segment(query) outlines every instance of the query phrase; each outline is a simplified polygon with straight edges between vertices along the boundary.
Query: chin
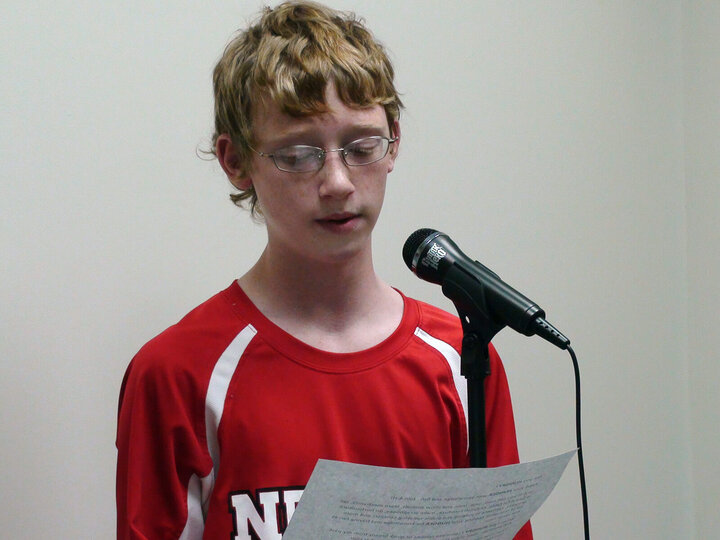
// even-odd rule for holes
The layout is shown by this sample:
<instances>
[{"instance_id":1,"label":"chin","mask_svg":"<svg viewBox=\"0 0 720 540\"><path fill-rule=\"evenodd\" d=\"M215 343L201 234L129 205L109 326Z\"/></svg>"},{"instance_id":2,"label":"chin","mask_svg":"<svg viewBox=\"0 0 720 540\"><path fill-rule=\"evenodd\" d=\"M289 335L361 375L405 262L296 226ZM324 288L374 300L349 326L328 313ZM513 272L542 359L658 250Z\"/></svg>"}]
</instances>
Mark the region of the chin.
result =
<instances>
[{"instance_id":1,"label":"chin","mask_svg":"<svg viewBox=\"0 0 720 540\"><path fill-rule=\"evenodd\" d=\"M341 244L333 246L333 242L321 243L320 248L316 253L317 257L327 264L340 264L357 260L364 257L371 257L371 244L368 237L354 241L346 241Z\"/></svg>"}]
</instances>

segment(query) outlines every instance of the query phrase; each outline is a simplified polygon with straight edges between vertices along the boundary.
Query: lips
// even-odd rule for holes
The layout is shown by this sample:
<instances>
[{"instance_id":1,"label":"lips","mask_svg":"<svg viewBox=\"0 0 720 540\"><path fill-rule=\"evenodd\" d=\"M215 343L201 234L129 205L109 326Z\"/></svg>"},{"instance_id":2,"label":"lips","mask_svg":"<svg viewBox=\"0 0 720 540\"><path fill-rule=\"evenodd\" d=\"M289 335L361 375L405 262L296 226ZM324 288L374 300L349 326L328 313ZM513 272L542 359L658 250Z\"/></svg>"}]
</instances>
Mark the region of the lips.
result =
<instances>
[{"instance_id":1,"label":"lips","mask_svg":"<svg viewBox=\"0 0 720 540\"><path fill-rule=\"evenodd\" d=\"M347 223L359 215L353 213L347 212L341 213L336 213L317 220L322 223L337 224Z\"/></svg>"},{"instance_id":2,"label":"lips","mask_svg":"<svg viewBox=\"0 0 720 540\"><path fill-rule=\"evenodd\" d=\"M317 220L317 223L321 225L324 229L337 233L346 233L355 230L359 226L360 214L348 212L343 212L339 213L333 213Z\"/></svg>"}]
</instances>

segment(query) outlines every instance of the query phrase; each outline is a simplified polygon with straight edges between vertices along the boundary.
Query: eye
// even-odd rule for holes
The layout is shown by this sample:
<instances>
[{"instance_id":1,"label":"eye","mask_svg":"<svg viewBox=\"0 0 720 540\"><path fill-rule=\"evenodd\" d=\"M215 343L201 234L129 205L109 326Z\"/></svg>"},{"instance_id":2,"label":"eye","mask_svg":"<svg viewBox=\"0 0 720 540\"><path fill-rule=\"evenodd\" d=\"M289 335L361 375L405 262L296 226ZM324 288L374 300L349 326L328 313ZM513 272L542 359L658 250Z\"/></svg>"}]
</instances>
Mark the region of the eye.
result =
<instances>
[{"instance_id":1,"label":"eye","mask_svg":"<svg viewBox=\"0 0 720 540\"><path fill-rule=\"evenodd\" d=\"M322 158L322 149L315 147L300 145L294 145L277 150L273 154L276 160L285 166L292 167L301 167L306 164L316 162Z\"/></svg>"},{"instance_id":2,"label":"eye","mask_svg":"<svg viewBox=\"0 0 720 540\"><path fill-rule=\"evenodd\" d=\"M389 143L387 138L379 136L374 136L356 140L345 147L344 154L345 160L348 165L366 165L381 160L386 154L388 149Z\"/></svg>"},{"instance_id":3,"label":"eye","mask_svg":"<svg viewBox=\"0 0 720 540\"><path fill-rule=\"evenodd\" d=\"M358 157L365 157L373 155L382 145L382 138L371 137L369 138L361 139L350 144L345 147L346 155L350 155Z\"/></svg>"}]
</instances>

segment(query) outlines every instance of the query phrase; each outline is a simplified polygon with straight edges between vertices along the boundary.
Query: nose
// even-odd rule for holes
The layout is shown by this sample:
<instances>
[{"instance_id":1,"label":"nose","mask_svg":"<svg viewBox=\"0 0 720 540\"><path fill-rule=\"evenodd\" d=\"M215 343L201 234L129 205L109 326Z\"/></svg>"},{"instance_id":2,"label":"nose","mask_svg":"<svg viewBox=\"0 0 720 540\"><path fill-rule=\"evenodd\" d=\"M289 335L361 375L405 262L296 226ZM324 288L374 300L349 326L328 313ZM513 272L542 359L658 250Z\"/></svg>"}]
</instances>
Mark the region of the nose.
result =
<instances>
[{"instance_id":1,"label":"nose","mask_svg":"<svg viewBox=\"0 0 720 540\"><path fill-rule=\"evenodd\" d=\"M350 178L350 170L337 151L326 152L324 165L318 173L320 177L319 194L321 197L334 198L345 198L355 191L355 187Z\"/></svg>"}]
</instances>

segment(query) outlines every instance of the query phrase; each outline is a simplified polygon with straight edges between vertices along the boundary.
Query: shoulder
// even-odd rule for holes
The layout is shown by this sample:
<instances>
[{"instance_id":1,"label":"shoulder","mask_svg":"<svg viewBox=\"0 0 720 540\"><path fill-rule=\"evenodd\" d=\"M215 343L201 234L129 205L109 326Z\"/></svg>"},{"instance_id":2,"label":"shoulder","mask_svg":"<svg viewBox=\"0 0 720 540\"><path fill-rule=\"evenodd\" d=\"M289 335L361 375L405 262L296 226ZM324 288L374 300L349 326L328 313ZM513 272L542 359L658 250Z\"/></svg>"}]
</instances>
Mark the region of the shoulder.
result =
<instances>
[{"instance_id":1,"label":"shoulder","mask_svg":"<svg viewBox=\"0 0 720 540\"><path fill-rule=\"evenodd\" d=\"M405 297L405 301L408 311L413 312L416 316L417 323L416 334L421 332L447 343L451 345L459 351L463 335L461 323L457 315L454 315L438 307L409 297Z\"/></svg>"},{"instance_id":2,"label":"shoulder","mask_svg":"<svg viewBox=\"0 0 720 540\"><path fill-rule=\"evenodd\" d=\"M461 322L458 316L438 307L428 303L405 296L406 303L410 308L416 310L418 317L417 333L422 332L430 336L435 339L448 344L460 354L462 348L463 330ZM500 357L492 343L489 343L489 350L491 367L500 363L500 369L502 369Z\"/></svg>"},{"instance_id":3,"label":"shoulder","mask_svg":"<svg viewBox=\"0 0 720 540\"><path fill-rule=\"evenodd\" d=\"M242 316L242 310L238 306L240 299L235 297L235 291L231 286L210 298L192 310L179 321L156 336L144 345L131 361L126 374L126 378L140 379L149 382L154 380L166 385L173 381L186 383L194 379L204 379L208 377L219 357L243 328L249 324Z\"/></svg>"}]
</instances>

